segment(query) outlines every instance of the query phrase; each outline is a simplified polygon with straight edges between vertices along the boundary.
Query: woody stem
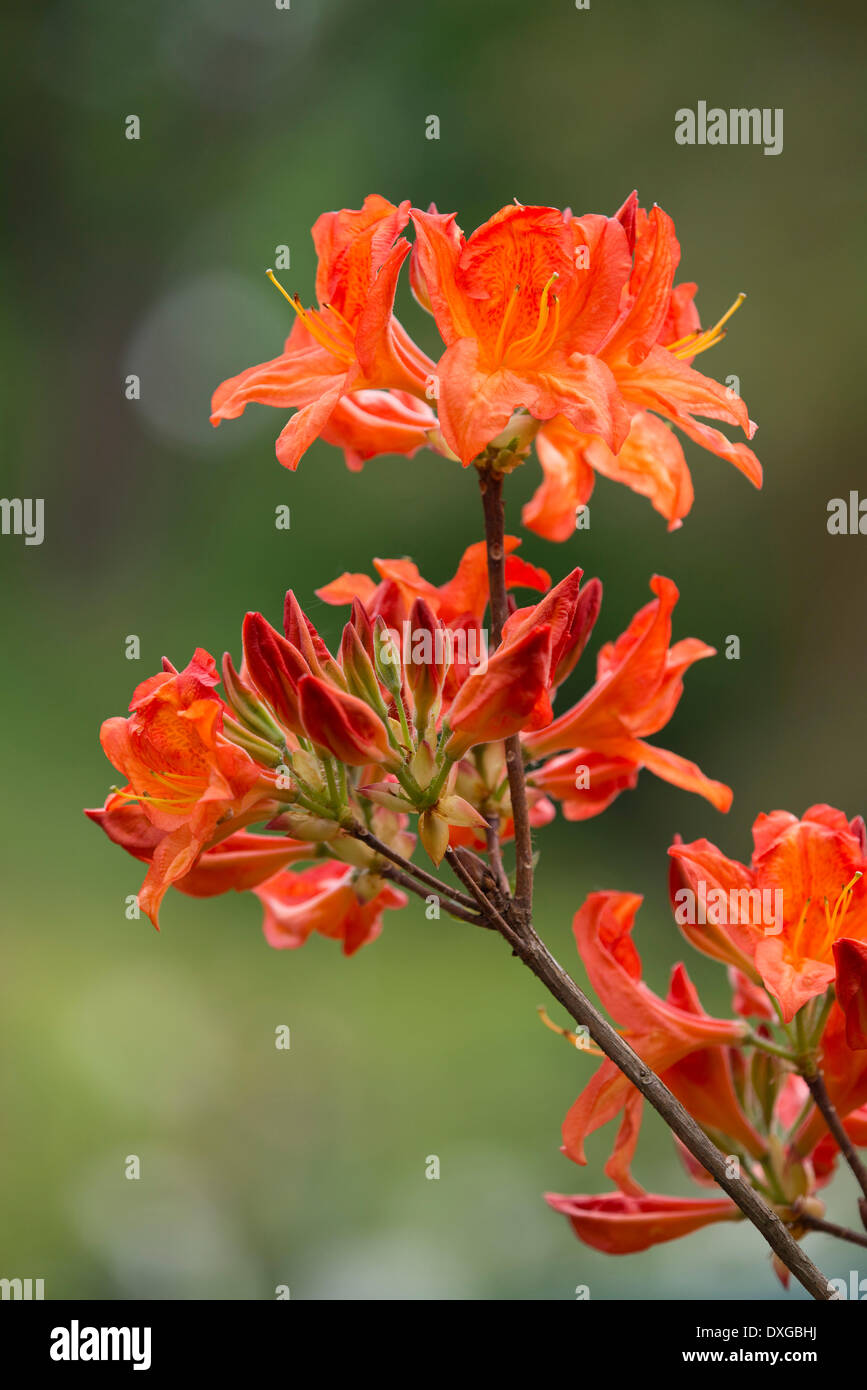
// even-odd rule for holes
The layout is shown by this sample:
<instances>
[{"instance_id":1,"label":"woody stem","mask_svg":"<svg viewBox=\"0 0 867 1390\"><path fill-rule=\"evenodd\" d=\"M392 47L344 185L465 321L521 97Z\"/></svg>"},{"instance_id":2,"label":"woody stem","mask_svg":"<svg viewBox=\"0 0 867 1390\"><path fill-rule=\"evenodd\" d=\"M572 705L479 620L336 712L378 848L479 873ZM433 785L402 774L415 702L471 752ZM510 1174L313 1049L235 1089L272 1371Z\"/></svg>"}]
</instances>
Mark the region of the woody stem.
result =
<instances>
[{"instance_id":1,"label":"woody stem","mask_svg":"<svg viewBox=\"0 0 867 1390\"><path fill-rule=\"evenodd\" d=\"M846 1241L867 1248L867 1235L859 1233L836 1223L820 1218L807 1215L799 1215L799 1221L812 1230L820 1231Z\"/></svg>"},{"instance_id":2,"label":"woody stem","mask_svg":"<svg viewBox=\"0 0 867 1390\"><path fill-rule=\"evenodd\" d=\"M500 644L503 627L508 616L508 604L505 575L505 526L503 496L503 474L490 468L478 470L484 515L491 612L491 650ZM505 754L512 809L516 858L515 903L522 918L528 919L532 906L533 882L533 860L532 841L520 738L517 734L505 741Z\"/></svg>"},{"instance_id":3,"label":"woody stem","mask_svg":"<svg viewBox=\"0 0 867 1390\"><path fill-rule=\"evenodd\" d=\"M438 895L444 895L466 908L475 909L476 903L473 898L457 889L446 886L437 878L392 849L371 832L358 823L347 827L347 832L401 869L406 874L414 878Z\"/></svg>"},{"instance_id":4,"label":"woody stem","mask_svg":"<svg viewBox=\"0 0 867 1390\"><path fill-rule=\"evenodd\" d=\"M504 895L508 895L509 887L503 864L499 835L499 817L495 815L489 815L485 817L487 822L486 841L489 861L499 888Z\"/></svg>"},{"instance_id":5,"label":"woody stem","mask_svg":"<svg viewBox=\"0 0 867 1390\"><path fill-rule=\"evenodd\" d=\"M530 924L520 936L510 935L508 939L515 953L578 1024L586 1027L591 1038L603 1052L636 1087L695 1158L709 1173L757 1229L782 1262L816 1300L827 1301L831 1296L828 1280L804 1252L780 1218L749 1183L742 1178L729 1176L726 1158L666 1086L604 1018L550 953Z\"/></svg>"},{"instance_id":6,"label":"woody stem","mask_svg":"<svg viewBox=\"0 0 867 1390\"><path fill-rule=\"evenodd\" d=\"M867 1227L867 1170L844 1127L839 1115L829 1095L821 1071L811 1075L805 1075L804 1079L816 1104L860 1187L864 1198L860 1204L862 1219Z\"/></svg>"},{"instance_id":7,"label":"woody stem","mask_svg":"<svg viewBox=\"0 0 867 1390\"><path fill-rule=\"evenodd\" d=\"M456 874L470 890L487 922L497 930L514 946L517 941L517 936L510 924L506 921L484 892L478 882L454 848L450 847L446 849L445 856Z\"/></svg>"},{"instance_id":8,"label":"woody stem","mask_svg":"<svg viewBox=\"0 0 867 1390\"><path fill-rule=\"evenodd\" d=\"M379 870L379 876L395 883L423 899L427 899L431 894L430 887L422 884L394 864ZM442 892L438 895L441 907L450 915L472 925L495 929L492 924L485 921L479 916L462 907L451 898L445 885L441 885Z\"/></svg>"}]
</instances>

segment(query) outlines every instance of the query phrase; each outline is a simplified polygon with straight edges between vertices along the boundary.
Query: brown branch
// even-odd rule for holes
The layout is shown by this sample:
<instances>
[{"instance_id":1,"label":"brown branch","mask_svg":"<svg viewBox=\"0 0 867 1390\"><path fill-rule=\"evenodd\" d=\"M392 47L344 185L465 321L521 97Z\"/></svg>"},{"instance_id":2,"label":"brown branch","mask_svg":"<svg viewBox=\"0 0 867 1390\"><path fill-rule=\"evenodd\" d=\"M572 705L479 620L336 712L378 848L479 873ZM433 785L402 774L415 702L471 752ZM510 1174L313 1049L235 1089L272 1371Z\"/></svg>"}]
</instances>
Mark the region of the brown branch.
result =
<instances>
[{"instance_id":1,"label":"brown branch","mask_svg":"<svg viewBox=\"0 0 867 1390\"><path fill-rule=\"evenodd\" d=\"M861 1188L863 1200L858 1204L863 1223L867 1226L867 1168L857 1152L828 1093L822 1073L818 1072L804 1078L817 1107L825 1120L829 1130L836 1141L847 1163Z\"/></svg>"},{"instance_id":2,"label":"brown branch","mask_svg":"<svg viewBox=\"0 0 867 1390\"><path fill-rule=\"evenodd\" d=\"M503 864L499 834L499 817L495 815L485 816L487 823L486 840L488 856L491 869L498 887L504 897L509 897L509 885Z\"/></svg>"},{"instance_id":3,"label":"brown branch","mask_svg":"<svg viewBox=\"0 0 867 1390\"><path fill-rule=\"evenodd\" d=\"M798 1219L800 1223L815 1231L822 1232L851 1243L867 1248L867 1235L859 1233L836 1223L804 1213L798 1211Z\"/></svg>"},{"instance_id":4,"label":"brown branch","mask_svg":"<svg viewBox=\"0 0 867 1390\"><path fill-rule=\"evenodd\" d=\"M378 871L379 876L395 883L424 900L432 894L429 887L418 882L396 866L392 864ZM496 930L494 926L479 916L460 906L448 897L444 884L443 891L437 895L441 907L450 915L469 924L489 929Z\"/></svg>"},{"instance_id":5,"label":"brown branch","mask_svg":"<svg viewBox=\"0 0 867 1390\"><path fill-rule=\"evenodd\" d=\"M358 823L346 829L348 833L382 856L388 859L405 873L410 875L440 896L444 895L468 909L475 909L476 904L473 898L457 889L451 888L444 884L437 878L392 849L372 833Z\"/></svg>"},{"instance_id":6,"label":"brown branch","mask_svg":"<svg viewBox=\"0 0 867 1390\"><path fill-rule=\"evenodd\" d=\"M446 851L446 857L454 871L470 890L484 915L514 948L519 939L517 934L486 895L475 878L453 849L449 847Z\"/></svg>"},{"instance_id":7,"label":"brown branch","mask_svg":"<svg viewBox=\"0 0 867 1390\"><path fill-rule=\"evenodd\" d=\"M500 644L503 627L508 616L508 602L505 578L505 529L502 474L493 469L479 469L479 479L484 513L491 612L491 651ZM519 734L505 740L505 752L513 819L516 859L516 879L515 902L522 918L529 920L532 904L533 882L533 862L532 839L524 773L523 755Z\"/></svg>"}]
</instances>

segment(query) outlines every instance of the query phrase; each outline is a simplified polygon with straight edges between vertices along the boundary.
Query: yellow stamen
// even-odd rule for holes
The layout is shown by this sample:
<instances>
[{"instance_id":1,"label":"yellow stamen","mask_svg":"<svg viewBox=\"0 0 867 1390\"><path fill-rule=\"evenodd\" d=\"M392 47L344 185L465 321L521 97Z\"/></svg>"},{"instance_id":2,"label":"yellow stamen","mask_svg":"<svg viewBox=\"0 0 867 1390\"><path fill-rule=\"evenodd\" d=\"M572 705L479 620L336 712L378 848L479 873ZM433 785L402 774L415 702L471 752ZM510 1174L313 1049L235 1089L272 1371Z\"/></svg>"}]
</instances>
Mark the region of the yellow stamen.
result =
<instances>
[{"instance_id":1,"label":"yellow stamen","mask_svg":"<svg viewBox=\"0 0 867 1390\"><path fill-rule=\"evenodd\" d=\"M353 327L345 317L336 309L334 305L329 302L323 302L322 307L335 315L344 326L350 334L354 336L355 331Z\"/></svg>"},{"instance_id":2,"label":"yellow stamen","mask_svg":"<svg viewBox=\"0 0 867 1390\"><path fill-rule=\"evenodd\" d=\"M697 355L716 345L725 335L721 330L745 300L746 295L742 292L715 325L709 329L692 333L667 346L674 356L681 359Z\"/></svg>"},{"instance_id":3,"label":"yellow stamen","mask_svg":"<svg viewBox=\"0 0 867 1390\"><path fill-rule=\"evenodd\" d=\"M552 298L554 306L554 312L547 332L545 336L544 346L540 341L538 348L540 355L544 355L553 345L557 338L560 322L560 301L557 295L552 294Z\"/></svg>"},{"instance_id":4,"label":"yellow stamen","mask_svg":"<svg viewBox=\"0 0 867 1390\"><path fill-rule=\"evenodd\" d=\"M329 330L315 310L305 310L298 296L291 296L278 281L272 270L268 269L265 274L280 292L296 313L313 338L327 351L343 361L350 362L354 355L353 347L340 342ZM347 324L348 330L352 333L351 327ZM336 314L335 309L330 311Z\"/></svg>"},{"instance_id":5,"label":"yellow stamen","mask_svg":"<svg viewBox=\"0 0 867 1390\"><path fill-rule=\"evenodd\" d=\"M837 938L841 927L850 906L855 886L862 877L861 871L857 871L844 887L835 902L833 908L829 909L829 901L825 898L824 907L827 931L821 949L823 955Z\"/></svg>"},{"instance_id":6,"label":"yellow stamen","mask_svg":"<svg viewBox=\"0 0 867 1390\"><path fill-rule=\"evenodd\" d=\"M604 1055L601 1050L589 1043L584 1039L554 1023L549 1016L543 1006L538 1006L537 1011L541 1020L545 1026L555 1033L565 1038L576 1048L593 1056L600 1057Z\"/></svg>"},{"instance_id":7,"label":"yellow stamen","mask_svg":"<svg viewBox=\"0 0 867 1390\"><path fill-rule=\"evenodd\" d=\"M525 356L531 354L540 344L549 315L549 298L552 285L559 276L559 272L555 271L543 288L540 300L539 314L534 333L515 342L512 346L515 351L519 351Z\"/></svg>"},{"instance_id":8,"label":"yellow stamen","mask_svg":"<svg viewBox=\"0 0 867 1390\"><path fill-rule=\"evenodd\" d=\"M128 792L119 790L114 793L121 798L130 802L140 802L168 812L176 812L178 808L178 799L160 798L141 792Z\"/></svg>"},{"instance_id":9,"label":"yellow stamen","mask_svg":"<svg viewBox=\"0 0 867 1390\"><path fill-rule=\"evenodd\" d=\"M517 303L517 299L521 288L520 284L516 284L511 295L504 314L500 327L494 350L494 357L496 361L499 361L507 327L511 320Z\"/></svg>"}]
</instances>

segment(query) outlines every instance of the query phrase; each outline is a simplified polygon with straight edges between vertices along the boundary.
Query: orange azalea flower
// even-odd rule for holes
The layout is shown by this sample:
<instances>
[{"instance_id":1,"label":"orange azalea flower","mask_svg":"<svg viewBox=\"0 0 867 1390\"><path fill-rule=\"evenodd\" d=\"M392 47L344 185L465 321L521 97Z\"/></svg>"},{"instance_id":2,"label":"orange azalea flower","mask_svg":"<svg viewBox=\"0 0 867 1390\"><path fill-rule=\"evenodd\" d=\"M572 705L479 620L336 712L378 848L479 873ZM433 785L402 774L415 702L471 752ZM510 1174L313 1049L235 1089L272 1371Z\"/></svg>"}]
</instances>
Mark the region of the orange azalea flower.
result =
<instances>
[{"instance_id":1,"label":"orange azalea flower","mask_svg":"<svg viewBox=\"0 0 867 1390\"><path fill-rule=\"evenodd\" d=\"M646 1193L635 1184L627 1190L588 1196L545 1195L550 1206L567 1217L576 1235L586 1244L607 1254L631 1254L688 1234L716 1221L743 1219L734 1202L725 1197L712 1200L675 1198ZM823 1128L821 1122L804 1134L803 1145L778 1149L777 1178L783 1200L792 1204L784 1218L798 1239L809 1230L797 1220L804 1203L814 1216L822 1216L825 1207L814 1194L830 1181L840 1152L834 1140ZM781 1134L790 1133L810 1095L802 1078L789 1073L774 1102L772 1127ZM678 1139L675 1146L689 1176L701 1186L715 1187L715 1181ZM709 1128L719 1130L719 1116L714 1123L712 1094L678 1095L690 1109L693 1099L703 1100L703 1110L693 1111L695 1117ZM863 1145L867 1139L867 1108L849 1113L844 1125L854 1144ZM758 1163L750 1164L751 1176L761 1180L765 1175ZM783 1284L788 1284L788 1271L775 1262L775 1269ZM721 1050L710 1048L688 1060L697 1062ZM670 1086L671 1072L663 1077Z\"/></svg>"},{"instance_id":2,"label":"orange azalea flower","mask_svg":"<svg viewBox=\"0 0 867 1390\"><path fill-rule=\"evenodd\" d=\"M198 648L188 666L180 673L166 661L164 672L141 683L133 694L130 717L106 719L101 730L101 742L107 757L129 782L105 808L115 812L121 800L135 801L160 838L152 846L149 871L138 899L156 926L159 906L168 886L188 873L201 851L273 806L274 778L222 733L225 706L213 692L220 679L212 656Z\"/></svg>"},{"instance_id":3,"label":"orange azalea flower","mask_svg":"<svg viewBox=\"0 0 867 1390\"><path fill-rule=\"evenodd\" d=\"M655 1194L632 1195L615 1191L596 1195L582 1196L544 1195L548 1205L568 1218L575 1233L584 1244L607 1254L628 1254L640 1252L654 1245L683 1237L716 1222L742 1219L739 1209L730 1198L712 1199L668 1197Z\"/></svg>"},{"instance_id":4,"label":"orange azalea flower","mask_svg":"<svg viewBox=\"0 0 867 1390\"><path fill-rule=\"evenodd\" d=\"M824 804L809 808L802 820L783 810L758 816L753 828L755 847L750 867L731 860L705 839L690 845L673 845L669 851L699 903L704 903L714 936L728 938L735 953L756 971L766 988L779 1002L786 1023L809 1000L825 992L835 977L834 945L845 937L860 942L867 939L867 887L863 875L867 866L860 821L848 822L843 813Z\"/></svg>"},{"instance_id":5,"label":"orange azalea flower","mask_svg":"<svg viewBox=\"0 0 867 1390\"><path fill-rule=\"evenodd\" d=\"M437 416L426 403L405 391L363 390L344 395L339 401L320 435L326 442L343 449L346 465L352 471L360 471L367 460L383 454L394 454L411 457L429 442L430 431L437 429Z\"/></svg>"},{"instance_id":6,"label":"orange azalea flower","mask_svg":"<svg viewBox=\"0 0 867 1390\"><path fill-rule=\"evenodd\" d=\"M686 1059L706 1049L717 1049L741 1041L749 1030L743 1021L714 1019L702 1011L683 966L677 967L670 997L664 1001L643 983L641 961L630 936L641 897L612 891L591 894L574 918L573 929L578 950L597 995L640 1057L656 1071L695 1094L695 1072L675 1069ZM587 1136L622 1112L623 1118L612 1156L605 1170L626 1192L641 1192L629 1175L629 1166L638 1138L643 1097L607 1057L568 1113L563 1128L564 1152L578 1164L586 1163L584 1144ZM735 1123L742 1135L750 1131L738 1110L723 1069L705 1071L705 1080L712 1081L719 1114L718 1123ZM708 1096L706 1106L714 1105Z\"/></svg>"},{"instance_id":7,"label":"orange azalea flower","mask_svg":"<svg viewBox=\"0 0 867 1390\"><path fill-rule=\"evenodd\" d=\"M431 413L407 407L407 396L425 398L425 384L434 367L392 315L399 269L410 249L408 241L398 236L410 217L408 201L397 207L378 195L369 195L361 209L324 213L313 226L313 238L319 261L315 285L320 308L305 310L298 299L283 292L298 317L279 357L253 367L224 382L213 395L211 423L240 416L251 401L298 410L277 439L277 458L293 471L308 447L323 432L347 450L353 465L381 451L415 452ZM388 401L371 401L368 391L383 388L402 393Z\"/></svg>"},{"instance_id":8,"label":"orange azalea flower","mask_svg":"<svg viewBox=\"0 0 867 1390\"><path fill-rule=\"evenodd\" d=\"M254 889L265 909L263 929L266 939L272 947L294 949L302 946L313 932L342 942L343 953L348 956L376 938L381 932L383 911L405 906L408 900L404 894L373 874L359 874L348 865L328 861L301 871L285 871Z\"/></svg>"},{"instance_id":9,"label":"orange azalea flower","mask_svg":"<svg viewBox=\"0 0 867 1390\"><path fill-rule=\"evenodd\" d=\"M618 220L594 215L577 219L552 207L515 206L504 207L466 239L451 215L412 210L418 238L414 250L413 281L425 306L430 308L447 349L436 368L440 427L448 445L466 466L502 431L518 408L524 407L537 422L563 415L576 429L603 437L611 448L619 449L628 434L629 415L609 368L597 353L618 320L623 290L630 276L631 262L626 232Z\"/></svg>"},{"instance_id":10,"label":"orange azalea flower","mask_svg":"<svg viewBox=\"0 0 867 1390\"><path fill-rule=\"evenodd\" d=\"M211 897L230 891L245 892L270 878L290 864L312 858L317 846L283 836L257 834L241 829L202 851L188 872L171 886L193 897ZM165 834L149 821L140 804L127 801L113 793L102 808L86 810L85 814L105 832L108 838L139 860L150 863Z\"/></svg>"},{"instance_id":11,"label":"orange azalea flower","mask_svg":"<svg viewBox=\"0 0 867 1390\"><path fill-rule=\"evenodd\" d=\"M597 816L610 806L620 793L637 785L639 767L629 759L593 752L582 748L552 758L530 773L528 779L531 786L561 801L564 817L570 821L580 821Z\"/></svg>"},{"instance_id":12,"label":"orange azalea flower","mask_svg":"<svg viewBox=\"0 0 867 1390\"><path fill-rule=\"evenodd\" d=\"M711 329L701 332L693 300L695 284L672 284L681 255L672 220L657 206L648 215L633 193L616 216L624 227L633 255L633 270L623 291L618 321L597 354L611 371L631 419L623 445L616 449L599 432L577 428L565 413L544 425L535 443L546 480L523 510L524 525L550 539L565 540L574 532L577 508L589 500L597 473L622 483L648 499L674 530L681 525L693 502L692 482L680 442L659 414L710 451L732 463L760 488L762 468L753 451L694 417L702 416L736 425L751 439L756 430L742 401L727 388L692 369L693 358L722 340L724 325L742 299Z\"/></svg>"},{"instance_id":13,"label":"orange azalea flower","mask_svg":"<svg viewBox=\"0 0 867 1390\"><path fill-rule=\"evenodd\" d=\"M375 559L373 565L380 577L379 585L369 575L346 573L316 591L317 597L332 605L348 604L358 597L373 616L383 616L390 626L397 626L408 617L413 601L419 597L426 601L437 618L448 625L468 615L481 622L489 600L486 542L478 542L466 548L455 575L443 585L435 586L421 576L415 563L408 559ZM530 564L514 554L522 542L517 537L506 536L503 543L506 551L505 572L507 590L525 586L544 593L551 585L551 577L546 571Z\"/></svg>"},{"instance_id":14,"label":"orange azalea flower","mask_svg":"<svg viewBox=\"0 0 867 1390\"><path fill-rule=\"evenodd\" d=\"M655 575L650 587L658 597L638 612L627 630L613 643L606 644L598 654L596 683L579 703L540 732L528 734L523 741L530 759L578 748L620 760L638 770L644 766L662 779L705 797L720 810L727 811L732 801L731 789L707 778L695 764L646 742L646 736L661 730L671 717L683 691L683 674L693 662L714 654L714 649L695 639L684 639L671 646L671 615L679 595L676 585L668 579ZM544 785L545 771L531 774L537 785Z\"/></svg>"},{"instance_id":15,"label":"orange azalea flower","mask_svg":"<svg viewBox=\"0 0 867 1390\"><path fill-rule=\"evenodd\" d=\"M646 498L669 522L669 530L678 529L694 500L693 486L681 446L670 427L650 413L641 411L632 416L629 433L619 452L613 453L600 438L578 432L563 416L543 426L536 438L536 450L545 479L522 511L522 522L531 530L552 541L566 541L575 534L578 510L590 500L597 474L619 482Z\"/></svg>"},{"instance_id":16,"label":"orange azalea flower","mask_svg":"<svg viewBox=\"0 0 867 1390\"><path fill-rule=\"evenodd\" d=\"M688 1054L663 1073L664 1081L689 1112L701 1125L735 1140L744 1151L759 1159L766 1153L767 1145L744 1113L736 1092L733 1060L740 1057L729 1047L708 1047ZM708 1018L702 1008L695 988L681 964L673 970L666 1002L700 1018ZM733 1007L738 1013L737 998L733 998Z\"/></svg>"}]
</instances>

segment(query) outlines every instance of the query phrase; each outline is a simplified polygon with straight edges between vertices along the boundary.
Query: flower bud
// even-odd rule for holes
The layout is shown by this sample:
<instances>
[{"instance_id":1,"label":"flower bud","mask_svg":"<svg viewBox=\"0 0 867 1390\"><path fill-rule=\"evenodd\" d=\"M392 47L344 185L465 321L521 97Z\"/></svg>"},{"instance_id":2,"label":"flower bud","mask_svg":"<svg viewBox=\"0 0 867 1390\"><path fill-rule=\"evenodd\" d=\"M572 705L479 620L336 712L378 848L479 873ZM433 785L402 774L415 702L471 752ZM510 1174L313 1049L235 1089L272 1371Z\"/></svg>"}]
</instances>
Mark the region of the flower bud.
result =
<instances>
[{"instance_id":1,"label":"flower bud","mask_svg":"<svg viewBox=\"0 0 867 1390\"><path fill-rule=\"evenodd\" d=\"M327 678L342 686L344 684L342 672L315 627L303 612L293 592L290 590L286 593L284 605L284 631L288 642L300 652L311 672L318 676Z\"/></svg>"},{"instance_id":2,"label":"flower bud","mask_svg":"<svg viewBox=\"0 0 867 1390\"><path fill-rule=\"evenodd\" d=\"M396 758L389 745L385 728L380 718L360 699L333 687L316 677L306 674L299 683L298 690L300 716L305 734L318 746L348 766L359 766L372 762L388 766L395 764Z\"/></svg>"},{"instance_id":3,"label":"flower bud","mask_svg":"<svg viewBox=\"0 0 867 1390\"><path fill-rule=\"evenodd\" d=\"M275 722L251 685L240 676L233 665L231 655L227 652L223 656L222 677L227 703L231 706L238 721L261 738L279 747L284 741L284 733Z\"/></svg>"},{"instance_id":4,"label":"flower bud","mask_svg":"<svg viewBox=\"0 0 867 1390\"><path fill-rule=\"evenodd\" d=\"M399 645L394 634L387 626L382 617L377 617L373 634L376 671L382 683L391 694L396 697L400 694L402 683L402 666Z\"/></svg>"},{"instance_id":5,"label":"flower bud","mask_svg":"<svg viewBox=\"0 0 867 1390\"><path fill-rule=\"evenodd\" d=\"M375 709L383 719L387 713L374 666L356 626L351 622L345 626L342 637L340 651L340 659L349 692Z\"/></svg>"},{"instance_id":6,"label":"flower bud","mask_svg":"<svg viewBox=\"0 0 867 1390\"><path fill-rule=\"evenodd\" d=\"M867 944L846 937L834 943L833 950L837 973L836 980L837 999L846 1021L846 1038L849 1048L856 1051L867 1049Z\"/></svg>"},{"instance_id":7,"label":"flower bud","mask_svg":"<svg viewBox=\"0 0 867 1390\"><path fill-rule=\"evenodd\" d=\"M420 816L418 825L420 838L425 849L435 866L439 866L445 854L449 841L449 831L448 822L440 815L436 809L425 810Z\"/></svg>"},{"instance_id":8,"label":"flower bud","mask_svg":"<svg viewBox=\"0 0 867 1390\"><path fill-rule=\"evenodd\" d=\"M445 671L443 648L443 627L425 600L418 597L413 603L410 614L411 649L406 670L406 679L413 696L417 729L422 731L426 728L430 712L442 688Z\"/></svg>"},{"instance_id":9,"label":"flower bud","mask_svg":"<svg viewBox=\"0 0 867 1390\"><path fill-rule=\"evenodd\" d=\"M247 613L243 626L243 641L246 666L249 678L283 725L294 733L303 736L304 730L299 714L297 689L300 679L309 673L309 667L299 650L279 634L260 613Z\"/></svg>"},{"instance_id":10,"label":"flower bud","mask_svg":"<svg viewBox=\"0 0 867 1390\"><path fill-rule=\"evenodd\" d=\"M283 753L274 744L264 739L260 738L230 716L223 715L223 735L231 742L245 751L258 763L264 767L275 768L281 764Z\"/></svg>"}]
</instances>

